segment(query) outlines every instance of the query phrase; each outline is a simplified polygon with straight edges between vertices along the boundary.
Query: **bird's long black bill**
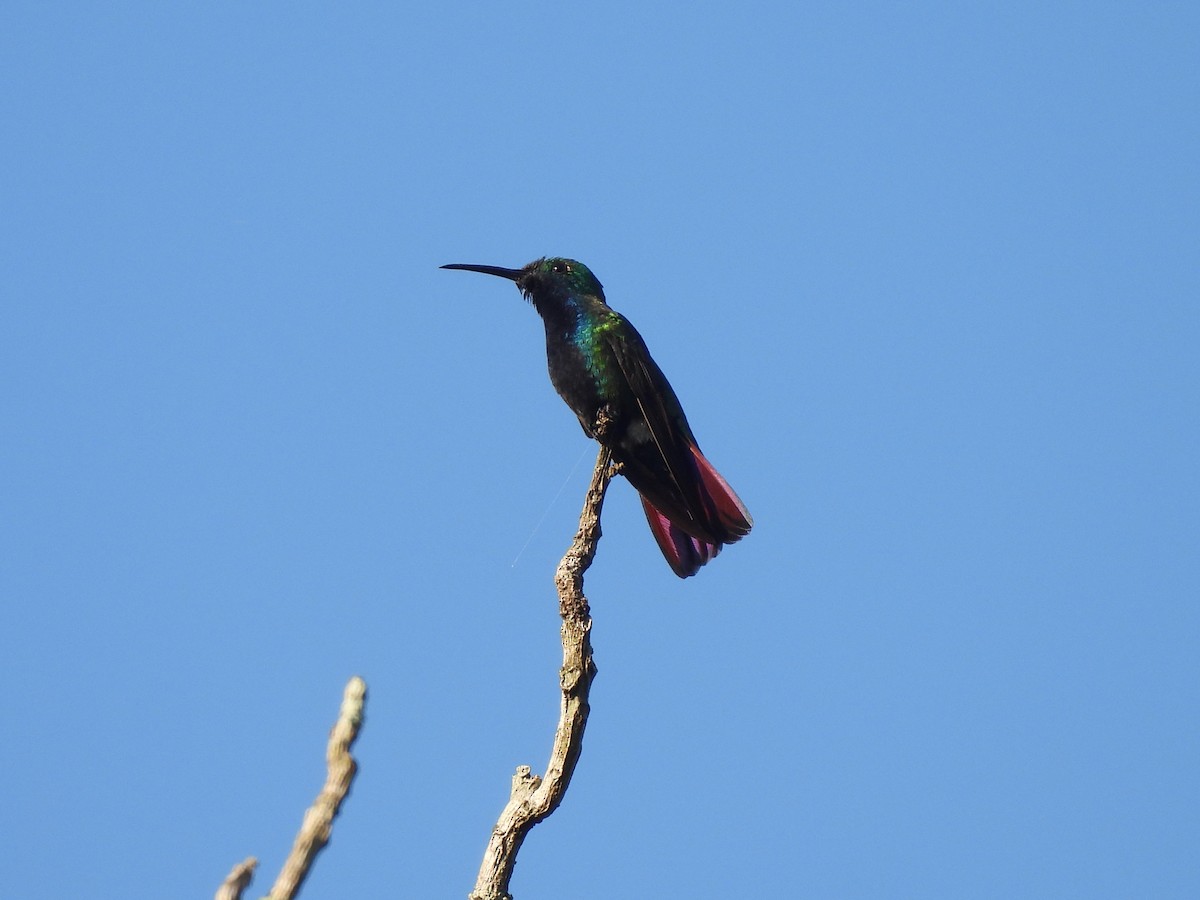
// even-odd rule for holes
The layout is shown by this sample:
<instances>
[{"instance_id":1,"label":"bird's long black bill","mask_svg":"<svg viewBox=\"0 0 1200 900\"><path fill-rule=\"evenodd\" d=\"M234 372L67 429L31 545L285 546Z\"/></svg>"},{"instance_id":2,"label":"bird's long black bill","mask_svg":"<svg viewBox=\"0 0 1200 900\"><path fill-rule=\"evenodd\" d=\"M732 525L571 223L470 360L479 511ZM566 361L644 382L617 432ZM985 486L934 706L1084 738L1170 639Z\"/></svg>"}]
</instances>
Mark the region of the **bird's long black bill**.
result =
<instances>
[{"instance_id":1,"label":"bird's long black bill","mask_svg":"<svg viewBox=\"0 0 1200 900\"><path fill-rule=\"evenodd\" d=\"M488 265L466 264L447 264L440 267L444 269L472 271L496 276L516 281L521 277L523 270Z\"/></svg>"}]
</instances>

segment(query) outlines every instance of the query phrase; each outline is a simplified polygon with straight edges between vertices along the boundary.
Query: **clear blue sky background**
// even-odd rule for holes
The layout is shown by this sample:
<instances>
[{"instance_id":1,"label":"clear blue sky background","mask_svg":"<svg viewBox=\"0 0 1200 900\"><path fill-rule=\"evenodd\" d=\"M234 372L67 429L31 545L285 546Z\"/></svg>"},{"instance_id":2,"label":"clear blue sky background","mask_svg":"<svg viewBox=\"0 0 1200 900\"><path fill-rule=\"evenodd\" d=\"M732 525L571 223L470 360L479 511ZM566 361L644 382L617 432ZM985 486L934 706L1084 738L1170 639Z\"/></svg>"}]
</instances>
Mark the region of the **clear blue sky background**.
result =
<instances>
[{"instance_id":1,"label":"clear blue sky background","mask_svg":"<svg viewBox=\"0 0 1200 900\"><path fill-rule=\"evenodd\" d=\"M754 534L686 583L668 572L626 483L614 485L589 586L599 675L582 763L564 806L525 843L513 887L517 897L1107 898L1200 896L1200 265L1200 8L1195 3L651 4L49 4L8 1L0 14L0 697L1 883L12 897L205 897L243 856L259 855L264 893L323 777L324 742L346 679L360 673L371 686L359 779L305 897L465 897L516 765L544 766L557 713L558 622L551 573L573 530L594 452L546 379L540 322L510 284L436 267L454 261L520 265L540 255L574 256L590 264L672 379L706 451L755 513Z\"/></svg>"}]
</instances>

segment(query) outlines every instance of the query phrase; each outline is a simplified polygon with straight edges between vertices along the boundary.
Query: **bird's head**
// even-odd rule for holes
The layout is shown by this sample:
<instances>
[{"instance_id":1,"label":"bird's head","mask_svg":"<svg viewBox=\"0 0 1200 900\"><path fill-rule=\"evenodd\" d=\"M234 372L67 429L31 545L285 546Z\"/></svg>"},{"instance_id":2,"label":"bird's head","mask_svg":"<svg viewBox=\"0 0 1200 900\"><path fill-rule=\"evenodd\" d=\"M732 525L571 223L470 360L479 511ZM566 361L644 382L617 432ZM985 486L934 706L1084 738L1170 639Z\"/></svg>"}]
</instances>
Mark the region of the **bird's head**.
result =
<instances>
[{"instance_id":1,"label":"bird's head","mask_svg":"<svg viewBox=\"0 0 1200 900\"><path fill-rule=\"evenodd\" d=\"M592 296L604 302L603 286L587 267L576 260L555 257L538 259L519 269L512 269L496 266L469 264L448 264L440 268L474 271L505 278L514 281L525 296L537 306L544 301L564 300L569 297Z\"/></svg>"}]
</instances>

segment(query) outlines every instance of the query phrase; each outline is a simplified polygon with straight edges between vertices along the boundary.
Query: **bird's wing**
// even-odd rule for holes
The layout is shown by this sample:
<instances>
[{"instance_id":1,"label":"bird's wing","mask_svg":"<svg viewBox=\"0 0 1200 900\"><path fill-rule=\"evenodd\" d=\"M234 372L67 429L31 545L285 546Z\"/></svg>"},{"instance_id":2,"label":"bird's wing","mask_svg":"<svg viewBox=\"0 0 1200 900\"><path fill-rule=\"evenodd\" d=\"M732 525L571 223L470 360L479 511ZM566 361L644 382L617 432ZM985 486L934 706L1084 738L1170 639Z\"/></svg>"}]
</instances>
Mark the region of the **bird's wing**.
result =
<instances>
[{"instance_id":1,"label":"bird's wing","mask_svg":"<svg viewBox=\"0 0 1200 900\"><path fill-rule=\"evenodd\" d=\"M626 476L645 498L680 527L702 539L714 540L707 523L709 516L703 497L694 452L696 442L681 406L670 384L650 355L645 343L634 327L622 318L618 334L609 333L608 342L614 358L636 402L649 434L652 447L638 440L631 424L628 446L617 448L627 469Z\"/></svg>"},{"instance_id":2,"label":"bird's wing","mask_svg":"<svg viewBox=\"0 0 1200 900\"><path fill-rule=\"evenodd\" d=\"M650 437L639 446L635 436L628 438L619 458L626 463L626 475L647 501L676 526L692 537L709 544L731 543L748 533L752 526L750 514L735 492L702 454L678 399L666 378L650 355L640 335L627 321L621 319L620 338L608 340L613 356L635 399ZM627 434L636 427L630 424Z\"/></svg>"}]
</instances>

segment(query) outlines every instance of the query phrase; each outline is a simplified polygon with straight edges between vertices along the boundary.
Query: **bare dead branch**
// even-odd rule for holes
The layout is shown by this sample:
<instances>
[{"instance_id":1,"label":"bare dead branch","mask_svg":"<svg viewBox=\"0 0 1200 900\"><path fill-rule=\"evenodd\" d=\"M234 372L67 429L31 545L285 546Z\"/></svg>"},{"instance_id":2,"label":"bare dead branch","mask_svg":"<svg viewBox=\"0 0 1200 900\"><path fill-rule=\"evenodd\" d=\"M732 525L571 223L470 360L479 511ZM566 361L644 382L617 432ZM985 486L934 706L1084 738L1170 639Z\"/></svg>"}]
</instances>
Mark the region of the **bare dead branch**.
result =
<instances>
[{"instance_id":1,"label":"bare dead branch","mask_svg":"<svg viewBox=\"0 0 1200 900\"><path fill-rule=\"evenodd\" d=\"M356 676L351 678L345 689L338 719L331 731L326 756L328 769L326 782L312 806L307 810L292 849L269 895L267 900L292 900L307 876L316 857L330 839L332 823L348 793L358 766L349 753L364 721L363 711L366 695L366 685L362 679Z\"/></svg>"},{"instance_id":2,"label":"bare dead branch","mask_svg":"<svg viewBox=\"0 0 1200 900\"><path fill-rule=\"evenodd\" d=\"M255 857L250 857L234 866L216 893L214 900L241 900L242 894L251 881L258 862Z\"/></svg>"},{"instance_id":3,"label":"bare dead branch","mask_svg":"<svg viewBox=\"0 0 1200 900\"><path fill-rule=\"evenodd\" d=\"M555 583L558 591L562 621L563 664L560 673L561 704L559 720L545 777L532 774L529 766L519 766L513 778L510 798L493 829L470 900L512 900L508 890L518 851L530 829L551 814L560 805L580 755L589 708L590 685L596 673L590 641L591 620L589 607L583 592L583 575L593 560L600 535L600 516L605 493L611 476L609 450L601 448L574 539L557 569Z\"/></svg>"}]
</instances>

